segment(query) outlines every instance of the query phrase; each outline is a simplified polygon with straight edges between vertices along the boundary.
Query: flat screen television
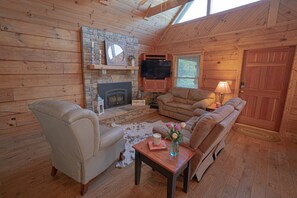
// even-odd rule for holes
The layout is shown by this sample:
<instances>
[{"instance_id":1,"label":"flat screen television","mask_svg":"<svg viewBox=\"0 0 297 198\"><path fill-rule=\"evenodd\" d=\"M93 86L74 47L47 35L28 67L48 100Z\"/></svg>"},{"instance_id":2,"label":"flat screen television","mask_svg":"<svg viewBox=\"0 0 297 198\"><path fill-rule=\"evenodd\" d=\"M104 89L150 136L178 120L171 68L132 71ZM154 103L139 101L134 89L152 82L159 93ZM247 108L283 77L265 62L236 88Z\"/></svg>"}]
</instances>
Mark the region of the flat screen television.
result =
<instances>
[{"instance_id":1,"label":"flat screen television","mask_svg":"<svg viewBox=\"0 0 297 198\"><path fill-rule=\"evenodd\" d=\"M150 79L163 79L166 77L170 77L171 73L171 61L165 60L143 60L141 66L141 77L144 77Z\"/></svg>"}]
</instances>

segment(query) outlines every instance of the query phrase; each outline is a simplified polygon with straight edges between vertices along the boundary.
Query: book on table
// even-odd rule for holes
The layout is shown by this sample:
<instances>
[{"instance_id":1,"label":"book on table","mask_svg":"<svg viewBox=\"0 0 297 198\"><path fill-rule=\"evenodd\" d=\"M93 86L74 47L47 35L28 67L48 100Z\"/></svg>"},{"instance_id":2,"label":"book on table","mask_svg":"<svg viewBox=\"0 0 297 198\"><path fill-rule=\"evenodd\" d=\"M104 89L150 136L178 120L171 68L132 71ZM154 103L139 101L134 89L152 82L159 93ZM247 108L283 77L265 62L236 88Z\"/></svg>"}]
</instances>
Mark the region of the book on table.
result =
<instances>
[{"instance_id":1,"label":"book on table","mask_svg":"<svg viewBox=\"0 0 297 198\"><path fill-rule=\"evenodd\" d=\"M148 144L149 150L153 151L156 150L166 150L167 148L167 146L164 140L161 140L161 143L158 145L156 145L152 142L154 141L148 141Z\"/></svg>"}]
</instances>

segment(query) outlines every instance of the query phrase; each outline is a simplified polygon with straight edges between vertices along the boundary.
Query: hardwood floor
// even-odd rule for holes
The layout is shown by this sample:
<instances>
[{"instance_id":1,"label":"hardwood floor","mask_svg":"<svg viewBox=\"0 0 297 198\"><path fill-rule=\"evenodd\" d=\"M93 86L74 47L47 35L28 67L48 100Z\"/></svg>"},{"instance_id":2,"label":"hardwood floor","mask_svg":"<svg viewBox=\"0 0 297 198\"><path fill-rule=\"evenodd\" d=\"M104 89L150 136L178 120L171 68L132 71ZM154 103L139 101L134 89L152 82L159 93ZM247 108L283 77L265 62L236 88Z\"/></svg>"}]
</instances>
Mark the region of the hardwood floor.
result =
<instances>
[{"instance_id":1,"label":"hardwood floor","mask_svg":"<svg viewBox=\"0 0 297 198\"><path fill-rule=\"evenodd\" d=\"M297 143L293 141L283 140L280 142L268 142L256 139L231 131L225 148L220 154L218 158L215 162L208 170L200 182L190 181L190 191L186 195L182 190L182 178L178 178L176 193L176 197L228 197L256 197L258 198L265 197L269 198L276 197L292 198L297 196ZM0 139L0 197L73 197L81 197L79 193L80 189L80 185L59 171L55 177L51 177L50 149L44 139L40 134L40 128L37 126L33 128L20 128L20 132L13 134L1 134ZM166 197L166 179L156 171L152 171L150 167L144 164L142 170L140 186L134 186L134 163L129 166L121 169L114 168L114 164L90 183L88 193L83 197L157 197ZM160 116L156 112L134 120L132 122L153 122L158 120L169 121L172 119Z\"/></svg>"}]
</instances>

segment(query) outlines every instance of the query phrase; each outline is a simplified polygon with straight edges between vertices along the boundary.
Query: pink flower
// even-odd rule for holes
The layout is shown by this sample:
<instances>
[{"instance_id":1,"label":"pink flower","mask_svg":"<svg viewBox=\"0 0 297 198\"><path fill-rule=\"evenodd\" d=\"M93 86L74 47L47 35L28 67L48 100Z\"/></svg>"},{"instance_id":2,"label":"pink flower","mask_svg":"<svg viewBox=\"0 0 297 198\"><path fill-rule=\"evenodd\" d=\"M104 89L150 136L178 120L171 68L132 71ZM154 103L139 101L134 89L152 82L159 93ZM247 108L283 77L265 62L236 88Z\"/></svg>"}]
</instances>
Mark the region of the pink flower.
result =
<instances>
[{"instance_id":1,"label":"pink flower","mask_svg":"<svg viewBox=\"0 0 297 198\"><path fill-rule=\"evenodd\" d=\"M173 128L173 124L171 123L166 123L166 127L171 130Z\"/></svg>"},{"instance_id":2,"label":"pink flower","mask_svg":"<svg viewBox=\"0 0 297 198\"><path fill-rule=\"evenodd\" d=\"M175 125L175 130L178 131L181 129L180 125L178 124Z\"/></svg>"}]
</instances>

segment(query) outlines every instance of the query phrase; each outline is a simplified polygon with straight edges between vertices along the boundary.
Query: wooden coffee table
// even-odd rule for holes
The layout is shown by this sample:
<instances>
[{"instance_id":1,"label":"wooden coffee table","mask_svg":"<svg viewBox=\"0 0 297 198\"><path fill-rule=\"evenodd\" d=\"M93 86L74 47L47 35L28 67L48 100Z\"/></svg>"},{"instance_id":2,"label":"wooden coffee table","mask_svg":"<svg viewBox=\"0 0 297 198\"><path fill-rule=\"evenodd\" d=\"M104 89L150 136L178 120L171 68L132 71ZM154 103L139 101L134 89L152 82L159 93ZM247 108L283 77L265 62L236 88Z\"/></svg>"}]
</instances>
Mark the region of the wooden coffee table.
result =
<instances>
[{"instance_id":1,"label":"wooden coffee table","mask_svg":"<svg viewBox=\"0 0 297 198\"><path fill-rule=\"evenodd\" d=\"M191 160L195 153L193 150L184 146L180 145L179 151L179 155L175 157L170 156L170 148L171 142L165 139L167 146L167 150L150 151L147 144L147 142L153 138L147 138L147 139L133 146L135 150L135 185L138 185L140 183L141 167L141 163L143 162L150 166L155 170L156 170L166 177L167 177L167 197L174 197L176 186L176 180L179 175L183 172L184 177L183 180L183 191L187 193L189 188L189 187Z\"/></svg>"}]
</instances>

